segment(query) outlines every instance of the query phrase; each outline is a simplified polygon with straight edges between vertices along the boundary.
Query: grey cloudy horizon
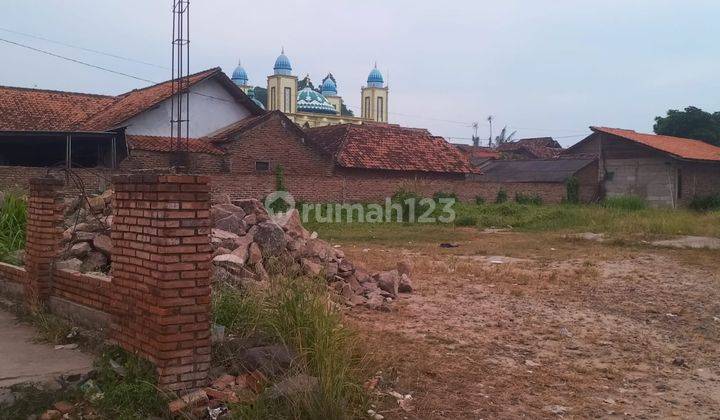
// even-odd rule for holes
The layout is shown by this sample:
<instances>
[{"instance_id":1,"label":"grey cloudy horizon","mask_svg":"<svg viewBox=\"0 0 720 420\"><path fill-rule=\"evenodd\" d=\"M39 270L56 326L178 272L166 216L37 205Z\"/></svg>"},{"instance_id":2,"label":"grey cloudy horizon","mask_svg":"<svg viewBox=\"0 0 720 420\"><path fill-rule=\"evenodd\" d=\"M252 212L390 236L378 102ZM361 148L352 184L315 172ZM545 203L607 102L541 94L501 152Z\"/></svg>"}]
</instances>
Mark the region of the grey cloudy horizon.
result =
<instances>
[{"instance_id":1,"label":"grey cloudy horizon","mask_svg":"<svg viewBox=\"0 0 720 420\"><path fill-rule=\"evenodd\" d=\"M488 139L487 115L494 115L494 134L506 125L520 137L553 136L564 145L573 144L589 132L588 125L601 125L651 132L654 117L691 104L710 111L720 110L718 93L720 63L715 56L720 3L713 1L630 0L580 1L432 1L384 0L349 1L279 0L267 2L191 0L191 72L220 66L229 76L240 58L253 85L264 86L282 46L300 79L308 74L316 84L330 71L337 78L339 94L357 114L360 88L376 60L390 87L390 122L427 129L452 141L469 143L472 121L480 122L480 139ZM0 30L0 37L151 80L161 81L170 78L170 66L171 1L3 0L0 27L152 63L161 67L129 62ZM93 69L1 42L0 85L108 94L118 94L148 83Z\"/></svg>"}]
</instances>

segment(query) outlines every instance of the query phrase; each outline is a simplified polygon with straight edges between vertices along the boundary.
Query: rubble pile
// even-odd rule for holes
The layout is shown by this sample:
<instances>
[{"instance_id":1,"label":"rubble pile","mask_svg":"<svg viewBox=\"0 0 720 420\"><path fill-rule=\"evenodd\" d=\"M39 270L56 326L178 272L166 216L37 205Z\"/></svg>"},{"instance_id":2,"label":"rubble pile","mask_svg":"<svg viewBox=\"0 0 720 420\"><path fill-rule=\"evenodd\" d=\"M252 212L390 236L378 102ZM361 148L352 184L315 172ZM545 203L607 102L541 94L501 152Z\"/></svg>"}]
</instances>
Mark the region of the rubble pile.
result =
<instances>
[{"instance_id":1,"label":"rubble pile","mask_svg":"<svg viewBox=\"0 0 720 420\"><path fill-rule=\"evenodd\" d=\"M59 260L55 264L56 268L73 270L85 273L104 274L108 273L110 268L110 257L112 253L112 242L110 236L110 228L112 224L112 204L113 190L107 190L101 194L91 197L83 196L65 199L65 209L63 223L64 230L62 238L62 247Z\"/></svg>"},{"instance_id":2,"label":"rubble pile","mask_svg":"<svg viewBox=\"0 0 720 420\"><path fill-rule=\"evenodd\" d=\"M211 235L211 244L213 252L213 280L229 282L247 289L262 288L267 285L269 264L277 264L298 269L308 275L323 277L342 302L350 306L361 305L380 310L389 310L388 304L400 294L412 292L411 272L413 267L408 261L400 261L394 270L372 273L357 267L346 258L343 251L318 238L315 232L311 233L303 227L297 210L292 210L285 219L277 223L273 221L260 201L253 199L244 199L212 205L210 213L212 226ZM110 231L112 224L112 189L92 197L80 197L67 200L64 220L63 247L55 267L89 273L109 273L112 250Z\"/></svg>"},{"instance_id":3,"label":"rubble pile","mask_svg":"<svg viewBox=\"0 0 720 420\"><path fill-rule=\"evenodd\" d=\"M266 264L274 259L286 265L295 265L306 274L325 277L329 287L339 295L344 303L350 306L363 305L373 309L388 310L387 303L398 297L399 293L408 293L412 291L411 273L412 265L407 261L398 262L396 269L382 272L370 273L356 266L346 258L343 251L318 238L315 232L311 233L303 227L297 210L291 210L284 223L279 224L272 221L262 204L256 199L244 199L212 206L211 217L213 226L211 240L214 253L213 263L215 280L231 281L247 288L263 287L268 276Z\"/></svg>"}]
</instances>

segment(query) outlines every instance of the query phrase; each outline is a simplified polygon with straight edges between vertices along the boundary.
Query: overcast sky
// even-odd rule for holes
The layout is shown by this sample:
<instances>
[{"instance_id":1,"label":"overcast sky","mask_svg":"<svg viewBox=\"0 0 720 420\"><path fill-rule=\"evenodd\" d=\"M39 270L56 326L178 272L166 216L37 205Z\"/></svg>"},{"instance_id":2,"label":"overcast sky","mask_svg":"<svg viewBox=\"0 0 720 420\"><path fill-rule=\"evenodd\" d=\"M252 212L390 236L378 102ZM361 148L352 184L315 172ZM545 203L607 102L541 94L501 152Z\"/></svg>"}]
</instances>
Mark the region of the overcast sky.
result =
<instances>
[{"instance_id":1,"label":"overcast sky","mask_svg":"<svg viewBox=\"0 0 720 420\"><path fill-rule=\"evenodd\" d=\"M720 61L716 55L720 31L720 2L713 0L635 0L569 1L557 0L497 1L463 0L265 1L191 0L191 71L220 66L229 75L241 58L253 85L264 85L282 45L299 77L309 74L316 83L330 70L337 78L339 93L358 114L359 92L375 60L390 86L390 122L426 128L455 142L469 142L472 121L480 121L480 138L488 138L487 115L493 115L495 132L506 125L521 137L551 135L567 146L583 137L589 125L602 125L651 132L654 117L670 109L694 105L711 111L720 110ZM11 30L170 67L171 0L3 0L0 12L0 37L159 82L169 78L171 70L128 62L4 31ZM116 94L149 84L94 69L0 42L0 84L109 94Z\"/></svg>"}]
</instances>

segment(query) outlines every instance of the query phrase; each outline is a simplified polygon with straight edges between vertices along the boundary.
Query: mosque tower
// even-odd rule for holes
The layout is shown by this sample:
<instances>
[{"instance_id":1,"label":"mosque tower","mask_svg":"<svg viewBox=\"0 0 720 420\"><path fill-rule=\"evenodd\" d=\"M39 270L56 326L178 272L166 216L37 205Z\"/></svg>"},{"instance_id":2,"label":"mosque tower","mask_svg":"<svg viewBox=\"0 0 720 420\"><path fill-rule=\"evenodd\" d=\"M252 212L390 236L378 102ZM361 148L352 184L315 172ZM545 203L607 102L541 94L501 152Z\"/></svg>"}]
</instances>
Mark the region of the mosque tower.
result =
<instances>
[{"instance_id":1,"label":"mosque tower","mask_svg":"<svg viewBox=\"0 0 720 420\"><path fill-rule=\"evenodd\" d=\"M275 62L273 75L268 76L267 81L267 109L271 111L275 110L279 110L285 113L295 113L297 106L297 94L298 82L297 77L292 75L292 67L288 58L284 53L284 48L278 57Z\"/></svg>"},{"instance_id":2,"label":"mosque tower","mask_svg":"<svg viewBox=\"0 0 720 420\"><path fill-rule=\"evenodd\" d=\"M321 93L327 100L335 109L337 111L337 115L341 115L343 102L342 98L338 95L336 82L332 74L328 72L328 74L323 81L321 87Z\"/></svg>"},{"instance_id":3,"label":"mosque tower","mask_svg":"<svg viewBox=\"0 0 720 420\"><path fill-rule=\"evenodd\" d=\"M249 79L247 74L240 61L238 61L238 64L234 71L233 71L231 79L243 92L247 94L252 88L248 83Z\"/></svg>"},{"instance_id":4,"label":"mosque tower","mask_svg":"<svg viewBox=\"0 0 720 420\"><path fill-rule=\"evenodd\" d=\"M361 115L363 119L379 122L388 123L388 87L384 85L384 80L382 74L377 68L377 62L369 74L366 86L361 88Z\"/></svg>"}]
</instances>

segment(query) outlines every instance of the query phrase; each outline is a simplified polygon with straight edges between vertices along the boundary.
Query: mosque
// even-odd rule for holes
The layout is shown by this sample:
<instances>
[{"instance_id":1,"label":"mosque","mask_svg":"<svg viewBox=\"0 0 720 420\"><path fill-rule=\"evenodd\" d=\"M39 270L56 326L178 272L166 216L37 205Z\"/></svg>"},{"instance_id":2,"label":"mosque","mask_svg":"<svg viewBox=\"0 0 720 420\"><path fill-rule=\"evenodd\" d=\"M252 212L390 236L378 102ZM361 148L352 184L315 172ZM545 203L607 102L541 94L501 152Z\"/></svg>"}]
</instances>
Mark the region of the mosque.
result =
<instances>
[{"instance_id":1,"label":"mosque","mask_svg":"<svg viewBox=\"0 0 720 420\"><path fill-rule=\"evenodd\" d=\"M315 89L308 75L299 82L293 71L290 61L283 50L276 60L273 69L273 74L267 77L267 89L250 86L247 73L239 62L230 79L239 87L257 104L268 110L281 110L295 123L306 128L350 123L359 124L366 122L388 122L388 88L380 71L375 66L369 74L366 86L361 87L361 116L357 117L345 107L342 97L338 95L337 83L331 72L323 79L319 89Z\"/></svg>"}]
</instances>

